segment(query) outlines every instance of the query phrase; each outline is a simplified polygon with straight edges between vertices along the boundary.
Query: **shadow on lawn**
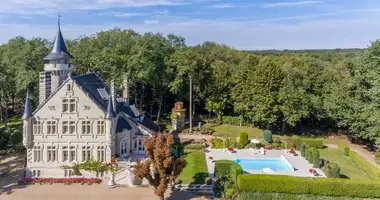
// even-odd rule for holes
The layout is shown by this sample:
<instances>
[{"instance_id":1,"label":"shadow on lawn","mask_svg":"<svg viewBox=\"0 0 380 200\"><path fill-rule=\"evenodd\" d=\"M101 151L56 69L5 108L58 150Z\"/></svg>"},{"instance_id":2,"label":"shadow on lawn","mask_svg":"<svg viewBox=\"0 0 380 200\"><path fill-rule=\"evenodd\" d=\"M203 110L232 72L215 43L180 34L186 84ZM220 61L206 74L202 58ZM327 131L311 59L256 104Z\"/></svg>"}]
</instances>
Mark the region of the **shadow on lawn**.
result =
<instances>
[{"instance_id":1,"label":"shadow on lawn","mask_svg":"<svg viewBox=\"0 0 380 200\"><path fill-rule=\"evenodd\" d=\"M209 174L205 172L200 172L196 173L193 177L193 182L190 183L190 185L193 184L205 184L206 182L206 178L210 177L209 176Z\"/></svg>"}]
</instances>

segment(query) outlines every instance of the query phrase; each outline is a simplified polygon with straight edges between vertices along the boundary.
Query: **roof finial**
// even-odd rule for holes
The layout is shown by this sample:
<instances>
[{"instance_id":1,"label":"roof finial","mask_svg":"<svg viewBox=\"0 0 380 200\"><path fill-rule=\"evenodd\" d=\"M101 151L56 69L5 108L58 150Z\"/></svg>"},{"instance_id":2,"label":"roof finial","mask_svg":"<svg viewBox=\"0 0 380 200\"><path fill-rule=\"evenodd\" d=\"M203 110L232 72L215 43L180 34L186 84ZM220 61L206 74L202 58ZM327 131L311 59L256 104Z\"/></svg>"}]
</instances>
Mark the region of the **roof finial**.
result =
<instances>
[{"instance_id":1,"label":"roof finial","mask_svg":"<svg viewBox=\"0 0 380 200\"><path fill-rule=\"evenodd\" d=\"M58 15L58 27L60 30L60 21L61 15Z\"/></svg>"}]
</instances>

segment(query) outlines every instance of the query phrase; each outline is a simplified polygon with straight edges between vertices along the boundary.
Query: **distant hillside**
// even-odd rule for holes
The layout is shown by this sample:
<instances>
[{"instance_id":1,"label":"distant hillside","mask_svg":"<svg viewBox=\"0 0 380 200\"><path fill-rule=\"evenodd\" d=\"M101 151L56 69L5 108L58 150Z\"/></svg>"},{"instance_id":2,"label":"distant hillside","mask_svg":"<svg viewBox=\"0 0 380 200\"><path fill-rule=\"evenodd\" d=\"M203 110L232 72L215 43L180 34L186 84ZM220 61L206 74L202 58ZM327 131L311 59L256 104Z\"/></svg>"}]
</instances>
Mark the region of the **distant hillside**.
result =
<instances>
[{"instance_id":1,"label":"distant hillside","mask_svg":"<svg viewBox=\"0 0 380 200\"><path fill-rule=\"evenodd\" d=\"M351 58L356 57L362 54L362 53L365 49L354 48L346 49L341 49L337 48L339 49L315 49L295 50L258 50L244 51L246 52L250 52L258 55L269 56L277 56L293 54L299 55L302 54L316 55L317 56L341 55L347 58Z\"/></svg>"}]
</instances>

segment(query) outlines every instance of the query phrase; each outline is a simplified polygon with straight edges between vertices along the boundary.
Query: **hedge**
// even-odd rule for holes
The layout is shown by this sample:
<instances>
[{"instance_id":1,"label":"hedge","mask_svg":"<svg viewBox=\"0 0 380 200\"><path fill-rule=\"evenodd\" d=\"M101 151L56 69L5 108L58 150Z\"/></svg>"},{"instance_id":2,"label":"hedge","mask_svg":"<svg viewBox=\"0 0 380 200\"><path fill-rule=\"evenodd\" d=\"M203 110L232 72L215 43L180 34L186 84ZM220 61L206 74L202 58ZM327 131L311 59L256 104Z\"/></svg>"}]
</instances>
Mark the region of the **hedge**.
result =
<instances>
[{"instance_id":1,"label":"hedge","mask_svg":"<svg viewBox=\"0 0 380 200\"><path fill-rule=\"evenodd\" d=\"M338 196L361 197L365 198L368 197L376 198L380 197L380 181L363 180L345 179L321 178L312 178L278 175L268 175L246 174L242 174L238 175L237 184L241 191L270 192L304 194L308 194L332 196Z\"/></svg>"},{"instance_id":2,"label":"hedge","mask_svg":"<svg viewBox=\"0 0 380 200\"><path fill-rule=\"evenodd\" d=\"M371 164L365 160L355 152L351 151L349 153L349 157L351 157L351 158L356 165L358 167L361 169L373 179L377 180L380 179L379 175L379 170Z\"/></svg>"},{"instance_id":3,"label":"hedge","mask_svg":"<svg viewBox=\"0 0 380 200\"><path fill-rule=\"evenodd\" d=\"M318 149L323 149L324 143L322 139L303 139L300 141L306 145L306 146L310 147L314 147Z\"/></svg>"},{"instance_id":4,"label":"hedge","mask_svg":"<svg viewBox=\"0 0 380 200\"><path fill-rule=\"evenodd\" d=\"M347 144L346 144L342 142L338 144L338 148L341 152L347 156L349 156L350 149Z\"/></svg>"},{"instance_id":5,"label":"hedge","mask_svg":"<svg viewBox=\"0 0 380 200\"><path fill-rule=\"evenodd\" d=\"M205 148L205 145L203 144L189 144L184 147L185 149L194 150L201 150Z\"/></svg>"},{"instance_id":6,"label":"hedge","mask_svg":"<svg viewBox=\"0 0 380 200\"><path fill-rule=\"evenodd\" d=\"M237 176L243 173L242 167L238 164L233 161L229 160L217 160L219 161L215 161L215 171L214 169L215 177L218 178L219 178L223 176L228 176L235 184L237 180Z\"/></svg>"}]
</instances>

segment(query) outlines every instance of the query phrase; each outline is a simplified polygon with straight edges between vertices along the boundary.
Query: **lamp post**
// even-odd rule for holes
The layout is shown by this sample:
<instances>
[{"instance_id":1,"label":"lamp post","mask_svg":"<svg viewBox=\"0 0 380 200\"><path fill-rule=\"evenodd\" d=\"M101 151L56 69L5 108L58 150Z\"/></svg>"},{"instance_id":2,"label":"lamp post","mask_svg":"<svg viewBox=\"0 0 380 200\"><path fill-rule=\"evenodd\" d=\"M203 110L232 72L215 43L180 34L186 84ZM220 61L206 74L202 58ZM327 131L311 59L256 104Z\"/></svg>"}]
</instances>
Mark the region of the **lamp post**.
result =
<instances>
[{"instance_id":1,"label":"lamp post","mask_svg":"<svg viewBox=\"0 0 380 200\"><path fill-rule=\"evenodd\" d=\"M189 108L189 114L190 130L190 134L192 131L192 77L191 75L189 76L190 80L190 94L189 105L190 103Z\"/></svg>"}]
</instances>

